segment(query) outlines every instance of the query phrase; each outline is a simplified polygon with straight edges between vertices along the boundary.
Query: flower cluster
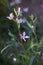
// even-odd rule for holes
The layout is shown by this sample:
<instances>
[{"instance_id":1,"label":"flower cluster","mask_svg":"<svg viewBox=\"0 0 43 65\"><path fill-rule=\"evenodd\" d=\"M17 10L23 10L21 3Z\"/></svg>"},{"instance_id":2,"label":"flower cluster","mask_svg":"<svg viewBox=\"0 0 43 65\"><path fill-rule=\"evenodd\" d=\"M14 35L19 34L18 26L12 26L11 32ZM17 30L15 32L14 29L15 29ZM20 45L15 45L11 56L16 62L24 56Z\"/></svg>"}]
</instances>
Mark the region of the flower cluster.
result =
<instances>
[{"instance_id":1,"label":"flower cluster","mask_svg":"<svg viewBox=\"0 0 43 65\"><path fill-rule=\"evenodd\" d=\"M6 17L10 20L16 21L16 23L20 24L21 23L25 23L22 21L25 21L21 18L18 18L18 17L21 13L20 8L20 6L16 12L15 8L14 7L14 11L17 17L16 18L15 20L14 17L13 13L10 13L9 16ZM25 41L26 43L26 39L27 39L30 37L26 35L26 32L21 33L23 34L20 33L20 35L21 39Z\"/></svg>"}]
</instances>

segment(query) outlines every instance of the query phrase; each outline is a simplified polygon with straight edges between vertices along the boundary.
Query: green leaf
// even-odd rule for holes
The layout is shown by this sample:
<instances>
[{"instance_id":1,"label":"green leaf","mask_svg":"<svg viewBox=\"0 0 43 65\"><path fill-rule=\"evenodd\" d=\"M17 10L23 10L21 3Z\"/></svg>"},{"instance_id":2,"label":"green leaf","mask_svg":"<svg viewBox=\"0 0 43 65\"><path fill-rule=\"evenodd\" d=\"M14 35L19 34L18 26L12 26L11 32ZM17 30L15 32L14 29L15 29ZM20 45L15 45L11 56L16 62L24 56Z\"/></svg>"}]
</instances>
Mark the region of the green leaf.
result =
<instances>
[{"instance_id":1,"label":"green leaf","mask_svg":"<svg viewBox=\"0 0 43 65\"><path fill-rule=\"evenodd\" d=\"M17 12L14 7L14 12L16 16L18 16L17 13Z\"/></svg>"},{"instance_id":2,"label":"green leaf","mask_svg":"<svg viewBox=\"0 0 43 65\"><path fill-rule=\"evenodd\" d=\"M10 8L8 0L0 0L0 3L5 6L5 7L9 9Z\"/></svg>"},{"instance_id":3,"label":"green leaf","mask_svg":"<svg viewBox=\"0 0 43 65\"><path fill-rule=\"evenodd\" d=\"M2 54L3 52L4 51L9 47L13 45L8 45L4 47L1 51Z\"/></svg>"},{"instance_id":4,"label":"green leaf","mask_svg":"<svg viewBox=\"0 0 43 65\"><path fill-rule=\"evenodd\" d=\"M32 65L35 58L35 56L32 56L28 65Z\"/></svg>"},{"instance_id":5,"label":"green leaf","mask_svg":"<svg viewBox=\"0 0 43 65\"><path fill-rule=\"evenodd\" d=\"M11 38L12 41L16 41L17 38L16 37L14 34L12 34L10 30L8 30L8 34Z\"/></svg>"},{"instance_id":6,"label":"green leaf","mask_svg":"<svg viewBox=\"0 0 43 65\"><path fill-rule=\"evenodd\" d=\"M14 36L9 29L8 32L9 36L14 37Z\"/></svg>"}]
</instances>

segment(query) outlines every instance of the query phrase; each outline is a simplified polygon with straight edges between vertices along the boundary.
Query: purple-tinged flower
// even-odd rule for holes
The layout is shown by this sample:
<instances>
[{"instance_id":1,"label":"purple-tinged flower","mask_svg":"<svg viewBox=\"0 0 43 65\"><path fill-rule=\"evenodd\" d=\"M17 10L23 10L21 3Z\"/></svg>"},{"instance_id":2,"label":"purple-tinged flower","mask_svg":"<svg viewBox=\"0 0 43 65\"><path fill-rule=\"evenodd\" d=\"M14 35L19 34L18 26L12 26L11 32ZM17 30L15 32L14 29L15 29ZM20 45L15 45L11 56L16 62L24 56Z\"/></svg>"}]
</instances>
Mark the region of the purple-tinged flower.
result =
<instances>
[{"instance_id":1,"label":"purple-tinged flower","mask_svg":"<svg viewBox=\"0 0 43 65\"><path fill-rule=\"evenodd\" d=\"M26 32L22 32L24 33L20 34L21 39L23 39L26 43L26 39L30 38L30 36L28 36L27 37Z\"/></svg>"},{"instance_id":2,"label":"purple-tinged flower","mask_svg":"<svg viewBox=\"0 0 43 65\"><path fill-rule=\"evenodd\" d=\"M15 2L10 2L10 5L11 7L14 6Z\"/></svg>"},{"instance_id":3,"label":"purple-tinged flower","mask_svg":"<svg viewBox=\"0 0 43 65\"><path fill-rule=\"evenodd\" d=\"M16 22L18 23L22 23L23 21L23 19L19 18L21 19L16 18Z\"/></svg>"},{"instance_id":4,"label":"purple-tinged flower","mask_svg":"<svg viewBox=\"0 0 43 65\"><path fill-rule=\"evenodd\" d=\"M21 0L13 0L10 2L10 6L14 6L16 4L20 4L21 2Z\"/></svg>"},{"instance_id":5,"label":"purple-tinged flower","mask_svg":"<svg viewBox=\"0 0 43 65\"><path fill-rule=\"evenodd\" d=\"M10 20L12 20L14 17L13 13L10 13L9 16L6 17Z\"/></svg>"},{"instance_id":6,"label":"purple-tinged flower","mask_svg":"<svg viewBox=\"0 0 43 65\"><path fill-rule=\"evenodd\" d=\"M29 10L28 8L24 8L23 11L27 13Z\"/></svg>"}]
</instances>

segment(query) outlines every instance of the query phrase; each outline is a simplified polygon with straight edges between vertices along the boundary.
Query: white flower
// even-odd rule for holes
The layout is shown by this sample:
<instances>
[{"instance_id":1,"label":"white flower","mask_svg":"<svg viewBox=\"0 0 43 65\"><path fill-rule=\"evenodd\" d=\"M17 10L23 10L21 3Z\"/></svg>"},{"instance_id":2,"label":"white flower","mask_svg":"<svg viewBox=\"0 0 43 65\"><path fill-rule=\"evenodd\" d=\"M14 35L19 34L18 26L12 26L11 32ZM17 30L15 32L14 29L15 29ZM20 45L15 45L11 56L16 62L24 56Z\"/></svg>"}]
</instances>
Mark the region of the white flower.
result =
<instances>
[{"instance_id":1,"label":"white flower","mask_svg":"<svg viewBox=\"0 0 43 65\"><path fill-rule=\"evenodd\" d=\"M20 7L19 6L17 11L18 13L18 17L19 15L22 16L22 12Z\"/></svg>"},{"instance_id":2,"label":"white flower","mask_svg":"<svg viewBox=\"0 0 43 65\"><path fill-rule=\"evenodd\" d=\"M10 13L9 16L6 17L10 20L12 20L14 17L13 13Z\"/></svg>"},{"instance_id":3,"label":"white flower","mask_svg":"<svg viewBox=\"0 0 43 65\"><path fill-rule=\"evenodd\" d=\"M21 35L20 33L21 40L22 38L26 43L26 39L30 38L30 37L29 35L28 37L24 31Z\"/></svg>"},{"instance_id":4,"label":"white flower","mask_svg":"<svg viewBox=\"0 0 43 65\"><path fill-rule=\"evenodd\" d=\"M20 13L20 9L22 8L18 7L18 13Z\"/></svg>"},{"instance_id":5,"label":"white flower","mask_svg":"<svg viewBox=\"0 0 43 65\"><path fill-rule=\"evenodd\" d=\"M15 58L13 58L13 60L15 63L17 59Z\"/></svg>"},{"instance_id":6,"label":"white flower","mask_svg":"<svg viewBox=\"0 0 43 65\"><path fill-rule=\"evenodd\" d=\"M18 15L22 16L22 13L24 12L22 12L20 7L18 7L18 11L17 9Z\"/></svg>"},{"instance_id":7,"label":"white flower","mask_svg":"<svg viewBox=\"0 0 43 65\"><path fill-rule=\"evenodd\" d=\"M17 23L22 23L23 21L23 19L19 18L21 19L16 18Z\"/></svg>"}]
</instances>

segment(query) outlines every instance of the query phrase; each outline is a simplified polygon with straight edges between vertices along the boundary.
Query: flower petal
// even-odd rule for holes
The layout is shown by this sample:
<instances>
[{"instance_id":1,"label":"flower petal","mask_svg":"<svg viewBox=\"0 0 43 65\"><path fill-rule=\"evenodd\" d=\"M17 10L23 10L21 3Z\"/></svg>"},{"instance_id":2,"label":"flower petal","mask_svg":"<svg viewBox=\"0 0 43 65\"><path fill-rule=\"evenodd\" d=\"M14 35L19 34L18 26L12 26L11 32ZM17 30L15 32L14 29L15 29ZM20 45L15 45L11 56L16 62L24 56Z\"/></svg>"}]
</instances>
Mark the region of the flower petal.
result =
<instances>
[{"instance_id":1,"label":"flower petal","mask_svg":"<svg viewBox=\"0 0 43 65\"><path fill-rule=\"evenodd\" d=\"M8 18L10 20L12 20L14 17L13 13L10 13L9 16L5 17Z\"/></svg>"},{"instance_id":2,"label":"flower petal","mask_svg":"<svg viewBox=\"0 0 43 65\"><path fill-rule=\"evenodd\" d=\"M29 9L28 8L24 8L23 10L24 12L28 12Z\"/></svg>"},{"instance_id":3,"label":"flower petal","mask_svg":"<svg viewBox=\"0 0 43 65\"><path fill-rule=\"evenodd\" d=\"M10 13L10 17L13 19L14 16L13 13Z\"/></svg>"},{"instance_id":4,"label":"flower petal","mask_svg":"<svg viewBox=\"0 0 43 65\"><path fill-rule=\"evenodd\" d=\"M12 19L8 16L5 18L8 18L10 20Z\"/></svg>"},{"instance_id":5,"label":"flower petal","mask_svg":"<svg viewBox=\"0 0 43 65\"><path fill-rule=\"evenodd\" d=\"M27 39L23 38L24 42L26 42L26 40Z\"/></svg>"},{"instance_id":6,"label":"flower petal","mask_svg":"<svg viewBox=\"0 0 43 65\"><path fill-rule=\"evenodd\" d=\"M27 33L23 32L23 36L27 35L25 34Z\"/></svg>"},{"instance_id":7,"label":"flower petal","mask_svg":"<svg viewBox=\"0 0 43 65\"><path fill-rule=\"evenodd\" d=\"M23 34L20 34L21 40L23 38L22 35Z\"/></svg>"},{"instance_id":8,"label":"flower petal","mask_svg":"<svg viewBox=\"0 0 43 65\"><path fill-rule=\"evenodd\" d=\"M20 8L21 10L20 6L18 9L18 13L20 13Z\"/></svg>"},{"instance_id":9,"label":"flower petal","mask_svg":"<svg viewBox=\"0 0 43 65\"><path fill-rule=\"evenodd\" d=\"M26 39L27 37L27 39L31 37L29 36L25 36Z\"/></svg>"}]
</instances>

